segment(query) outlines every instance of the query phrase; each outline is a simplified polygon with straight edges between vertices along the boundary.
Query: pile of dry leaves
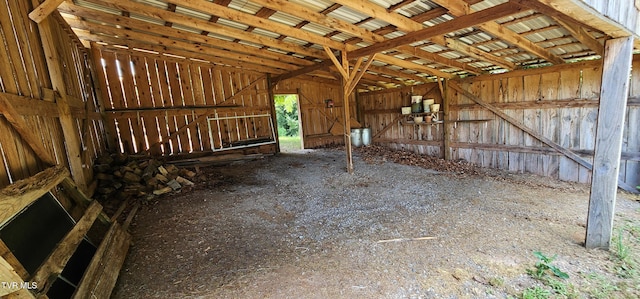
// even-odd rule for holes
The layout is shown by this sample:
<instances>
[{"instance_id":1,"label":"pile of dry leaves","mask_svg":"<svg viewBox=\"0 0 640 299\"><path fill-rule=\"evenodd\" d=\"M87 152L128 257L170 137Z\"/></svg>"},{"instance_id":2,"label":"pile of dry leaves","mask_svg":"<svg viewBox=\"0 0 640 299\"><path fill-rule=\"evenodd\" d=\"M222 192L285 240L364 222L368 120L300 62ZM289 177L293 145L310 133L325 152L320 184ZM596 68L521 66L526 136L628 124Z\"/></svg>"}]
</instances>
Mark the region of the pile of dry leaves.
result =
<instances>
[{"instance_id":1,"label":"pile of dry leaves","mask_svg":"<svg viewBox=\"0 0 640 299\"><path fill-rule=\"evenodd\" d=\"M479 174L477 167L468 162L463 160L449 161L439 158L408 151L400 151L376 145L369 146L355 148L355 151L360 154L363 161L374 164L390 161L391 162L407 165L416 166L441 172L444 172L460 174Z\"/></svg>"}]
</instances>

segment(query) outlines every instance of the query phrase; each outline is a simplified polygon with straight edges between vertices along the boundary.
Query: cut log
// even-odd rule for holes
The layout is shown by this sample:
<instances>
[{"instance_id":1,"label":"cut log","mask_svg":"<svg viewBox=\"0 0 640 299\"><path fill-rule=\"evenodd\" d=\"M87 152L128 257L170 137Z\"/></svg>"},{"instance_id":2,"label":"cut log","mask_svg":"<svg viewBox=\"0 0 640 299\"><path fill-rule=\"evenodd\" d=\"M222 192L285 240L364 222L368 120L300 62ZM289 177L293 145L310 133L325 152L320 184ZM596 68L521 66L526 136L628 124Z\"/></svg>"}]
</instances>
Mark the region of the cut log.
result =
<instances>
[{"instance_id":1,"label":"cut log","mask_svg":"<svg viewBox=\"0 0 640 299\"><path fill-rule=\"evenodd\" d=\"M171 180L167 182L167 186L171 187L173 190L177 190L182 188L182 185L175 180Z\"/></svg>"},{"instance_id":2,"label":"cut log","mask_svg":"<svg viewBox=\"0 0 640 299\"><path fill-rule=\"evenodd\" d=\"M163 187L165 188L158 189L154 191L153 192L154 195L160 195L168 193L173 191L174 190L170 187Z\"/></svg>"},{"instance_id":3,"label":"cut log","mask_svg":"<svg viewBox=\"0 0 640 299\"><path fill-rule=\"evenodd\" d=\"M180 176L177 176L175 180L179 183L183 185L193 186L194 184L194 183L187 179Z\"/></svg>"}]
</instances>

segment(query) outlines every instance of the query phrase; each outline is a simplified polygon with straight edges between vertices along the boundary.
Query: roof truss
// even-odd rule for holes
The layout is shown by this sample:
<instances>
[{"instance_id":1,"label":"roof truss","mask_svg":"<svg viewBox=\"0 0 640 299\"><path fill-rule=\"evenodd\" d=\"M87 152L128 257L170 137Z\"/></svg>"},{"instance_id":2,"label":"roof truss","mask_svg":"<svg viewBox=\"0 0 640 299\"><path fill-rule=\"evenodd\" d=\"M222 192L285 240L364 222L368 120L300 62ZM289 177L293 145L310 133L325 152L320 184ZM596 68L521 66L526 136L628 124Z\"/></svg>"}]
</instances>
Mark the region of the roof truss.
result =
<instances>
[{"instance_id":1,"label":"roof truss","mask_svg":"<svg viewBox=\"0 0 640 299\"><path fill-rule=\"evenodd\" d=\"M443 78L450 78L513 70L533 65L565 63L568 59L597 57L602 54L602 41L620 31L602 32L581 22L589 19L573 15L550 4L551 0L512 0L508 1L484 0L336 0L332 1L288 0L66 0L58 8L79 37L85 41L124 46L203 60L218 64L275 74L275 81L302 75L325 77L338 71L323 48L341 51L350 61L376 54L363 76L361 87L374 90L378 86L398 86L423 83ZM49 0L38 10L33 12L35 18L41 18L61 1Z\"/></svg>"}]
</instances>

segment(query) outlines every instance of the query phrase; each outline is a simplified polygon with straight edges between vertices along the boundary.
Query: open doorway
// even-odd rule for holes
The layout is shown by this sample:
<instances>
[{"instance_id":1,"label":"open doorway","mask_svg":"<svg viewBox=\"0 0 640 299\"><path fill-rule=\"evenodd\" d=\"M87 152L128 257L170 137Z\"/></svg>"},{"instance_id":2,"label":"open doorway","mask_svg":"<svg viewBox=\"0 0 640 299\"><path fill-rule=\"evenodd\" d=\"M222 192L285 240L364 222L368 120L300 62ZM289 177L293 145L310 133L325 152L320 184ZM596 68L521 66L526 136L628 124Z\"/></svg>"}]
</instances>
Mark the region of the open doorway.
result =
<instances>
[{"instance_id":1,"label":"open doorway","mask_svg":"<svg viewBox=\"0 0 640 299\"><path fill-rule=\"evenodd\" d=\"M297 94L278 94L274 96L279 143L281 152L289 152L301 149L303 149L302 127L299 106L299 99Z\"/></svg>"}]
</instances>

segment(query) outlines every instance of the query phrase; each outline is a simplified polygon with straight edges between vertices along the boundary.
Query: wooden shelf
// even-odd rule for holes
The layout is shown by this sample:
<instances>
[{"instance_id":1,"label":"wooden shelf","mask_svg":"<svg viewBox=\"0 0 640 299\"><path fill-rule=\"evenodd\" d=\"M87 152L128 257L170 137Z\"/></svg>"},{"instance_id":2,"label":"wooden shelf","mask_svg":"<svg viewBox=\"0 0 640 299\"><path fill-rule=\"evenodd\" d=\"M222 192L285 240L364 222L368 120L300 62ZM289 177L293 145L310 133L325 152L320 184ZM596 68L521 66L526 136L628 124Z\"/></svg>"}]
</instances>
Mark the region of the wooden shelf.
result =
<instances>
[{"instance_id":1,"label":"wooden shelf","mask_svg":"<svg viewBox=\"0 0 640 299\"><path fill-rule=\"evenodd\" d=\"M401 121L400 123L403 125L432 125L443 124L444 122L445 121L440 121L424 122L424 121L420 123L416 123L412 121Z\"/></svg>"},{"instance_id":2,"label":"wooden shelf","mask_svg":"<svg viewBox=\"0 0 640 299\"><path fill-rule=\"evenodd\" d=\"M468 120L452 120L447 122L486 122L494 120L492 119L470 119Z\"/></svg>"},{"instance_id":3,"label":"wooden shelf","mask_svg":"<svg viewBox=\"0 0 640 299\"><path fill-rule=\"evenodd\" d=\"M457 123L473 123L488 122L494 120L492 119L470 119L468 120L451 120L446 122L449 123L453 123L453 127L455 128L457 127Z\"/></svg>"},{"instance_id":4,"label":"wooden shelf","mask_svg":"<svg viewBox=\"0 0 640 299\"><path fill-rule=\"evenodd\" d=\"M400 124L403 125L435 125L442 124L445 122L442 120L433 121L429 122L426 122L426 120L420 123L416 123L411 119L412 117L421 116L432 115L436 113L444 113L443 111L439 111L437 112L425 112L406 114L401 115Z\"/></svg>"},{"instance_id":5,"label":"wooden shelf","mask_svg":"<svg viewBox=\"0 0 640 299\"><path fill-rule=\"evenodd\" d=\"M444 111L440 111L436 112L423 112L415 113L405 114L402 116L418 116L429 115L435 113L444 113Z\"/></svg>"}]
</instances>

